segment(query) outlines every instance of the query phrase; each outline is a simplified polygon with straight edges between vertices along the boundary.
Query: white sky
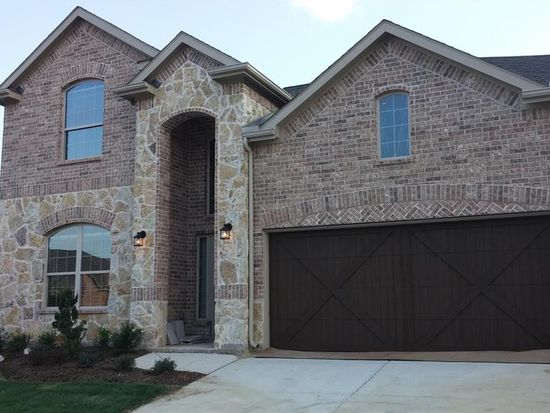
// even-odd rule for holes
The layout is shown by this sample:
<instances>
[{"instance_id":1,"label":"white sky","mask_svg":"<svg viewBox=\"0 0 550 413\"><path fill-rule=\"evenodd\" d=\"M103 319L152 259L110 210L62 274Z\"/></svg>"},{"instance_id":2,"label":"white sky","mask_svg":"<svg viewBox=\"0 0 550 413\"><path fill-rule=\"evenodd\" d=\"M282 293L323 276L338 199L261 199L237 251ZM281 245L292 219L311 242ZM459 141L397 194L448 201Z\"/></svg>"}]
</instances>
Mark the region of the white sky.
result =
<instances>
[{"instance_id":1,"label":"white sky","mask_svg":"<svg viewBox=\"0 0 550 413\"><path fill-rule=\"evenodd\" d=\"M1 1L0 50L0 80L4 80L69 13L75 6L80 5L159 49L164 47L181 29L242 61L248 61L278 84L284 86L310 82L378 23L385 18L474 55L483 56L550 54L550 0L266 0L145 0L57 0L53 1L33 0ZM0 106L0 131L3 123L3 110Z\"/></svg>"}]
</instances>

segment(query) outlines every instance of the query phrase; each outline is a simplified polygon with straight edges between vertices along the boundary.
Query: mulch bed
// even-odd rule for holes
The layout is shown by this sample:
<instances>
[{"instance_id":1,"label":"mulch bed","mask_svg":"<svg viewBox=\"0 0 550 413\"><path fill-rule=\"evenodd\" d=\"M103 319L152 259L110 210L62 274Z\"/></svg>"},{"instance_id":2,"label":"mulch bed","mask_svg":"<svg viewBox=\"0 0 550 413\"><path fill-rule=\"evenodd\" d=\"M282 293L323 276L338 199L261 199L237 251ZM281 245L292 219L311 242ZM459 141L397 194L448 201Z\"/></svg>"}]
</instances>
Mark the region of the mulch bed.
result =
<instances>
[{"instance_id":1,"label":"mulch bed","mask_svg":"<svg viewBox=\"0 0 550 413\"><path fill-rule=\"evenodd\" d=\"M179 371L167 372L157 375L148 370L134 368L130 371L118 371L116 367L116 358L110 356L99 361L92 367L81 367L76 359L60 363L33 365L29 356L23 356L5 355L6 359L0 363L0 376L10 380L40 382L71 382L80 381L131 383L154 384L161 384L177 386L184 386L205 376L199 373Z\"/></svg>"}]
</instances>

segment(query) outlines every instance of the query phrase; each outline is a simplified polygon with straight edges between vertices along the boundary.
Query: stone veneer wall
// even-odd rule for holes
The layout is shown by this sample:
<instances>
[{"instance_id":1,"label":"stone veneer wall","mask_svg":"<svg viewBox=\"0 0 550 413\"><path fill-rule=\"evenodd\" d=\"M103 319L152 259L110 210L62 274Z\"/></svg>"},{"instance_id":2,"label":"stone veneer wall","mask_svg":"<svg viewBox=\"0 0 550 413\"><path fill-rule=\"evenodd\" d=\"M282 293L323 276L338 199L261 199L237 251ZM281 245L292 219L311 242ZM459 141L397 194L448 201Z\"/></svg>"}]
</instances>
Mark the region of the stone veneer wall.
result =
<instances>
[{"instance_id":1,"label":"stone veneer wall","mask_svg":"<svg viewBox=\"0 0 550 413\"><path fill-rule=\"evenodd\" d=\"M269 105L241 84L221 85L211 79L205 69L188 59L164 79L154 99L138 102L136 145L136 163L134 193L134 230L147 230L149 245L137 252L132 273L132 292L131 317L146 329L148 342L153 345L165 343L165 323L168 310L169 264L165 254L169 249L169 209L170 201L168 161L170 134L176 126L197 114L214 117L216 126L216 190L217 208L214 220L214 228L220 228L226 221L233 224L233 239L222 242L215 236L215 346L220 349L242 351L247 347L248 293L248 262L247 159L243 146L241 127L250 121L267 113Z\"/></svg>"},{"instance_id":2,"label":"stone veneer wall","mask_svg":"<svg viewBox=\"0 0 550 413\"><path fill-rule=\"evenodd\" d=\"M11 199L0 201L0 325L12 330L23 329L35 336L40 331L49 327L53 318L52 311L45 311L47 236L64 225L75 223L91 223L110 229L112 236L112 254L108 307L105 312L87 313L85 309L81 309L82 318L88 321L88 337L93 337L98 326L103 325L112 328L119 324L121 319L129 319L130 283L130 270L133 251L130 229L132 221L131 194L130 187L120 187L71 193Z\"/></svg>"},{"instance_id":3,"label":"stone veneer wall","mask_svg":"<svg viewBox=\"0 0 550 413\"><path fill-rule=\"evenodd\" d=\"M303 227L484 215L550 210L550 111L548 107L521 108L518 90L455 65L438 56L394 38L387 38L371 49L285 124L281 126L282 135L277 142L256 145L254 149L255 180L254 185L255 207L255 261L256 339L261 343L267 335L264 306L266 294L264 258L264 230L276 228ZM406 90L410 100L411 157L399 160L379 160L376 106L377 96L392 90Z\"/></svg>"}]
</instances>

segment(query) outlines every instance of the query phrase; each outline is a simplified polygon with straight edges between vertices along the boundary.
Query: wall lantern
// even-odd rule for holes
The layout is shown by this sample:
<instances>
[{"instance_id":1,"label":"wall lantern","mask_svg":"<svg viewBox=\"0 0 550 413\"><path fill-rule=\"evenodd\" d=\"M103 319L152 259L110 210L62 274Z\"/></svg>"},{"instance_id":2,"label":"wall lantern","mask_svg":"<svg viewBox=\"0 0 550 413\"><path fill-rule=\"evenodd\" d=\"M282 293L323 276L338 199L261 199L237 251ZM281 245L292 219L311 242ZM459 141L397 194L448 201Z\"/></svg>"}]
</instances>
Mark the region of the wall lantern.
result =
<instances>
[{"instance_id":1,"label":"wall lantern","mask_svg":"<svg viewBox=\"0 0 550 413\"><path fill-rule=\"evenodd\" d=\"M228 240L231 239L232 224L228 223L227 223L223 225L223 226L220 230L220 239L224 240Z\"/></svg>"},{"instance_id":2,"label":"wall lantern","mask_svg":"<svg viewBox=\"0 0 550 413\"><path fill-rule=\"evenodd\" d=\"M146 232L144 231L138 231L134 237L133 236L134 244L132 244L136 247L143 247L145 243Z\"/></svg>"}]
</instances>

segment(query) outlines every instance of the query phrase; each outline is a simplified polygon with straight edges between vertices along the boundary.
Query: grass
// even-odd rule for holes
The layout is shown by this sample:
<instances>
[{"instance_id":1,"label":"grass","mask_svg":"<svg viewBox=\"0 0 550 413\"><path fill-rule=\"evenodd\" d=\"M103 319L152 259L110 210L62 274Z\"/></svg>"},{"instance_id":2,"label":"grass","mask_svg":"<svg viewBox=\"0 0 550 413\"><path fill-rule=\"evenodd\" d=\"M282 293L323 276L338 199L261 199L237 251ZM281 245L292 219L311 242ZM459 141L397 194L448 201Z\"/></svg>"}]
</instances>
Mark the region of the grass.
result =
<instances>
[{"instance_id":1,"label":"grass","mask_svg":"<svg viewBox=\"0 0 550 413\"><path fill-rule=\"evenodd\" d=\"M162 385L115 383L36 383L0 381L0 413L40 412L45 413L72 413L76 412L97 413L120 413L129 411L156 398L173 390L173 387Z\"/></svg>"}]
</instances>

